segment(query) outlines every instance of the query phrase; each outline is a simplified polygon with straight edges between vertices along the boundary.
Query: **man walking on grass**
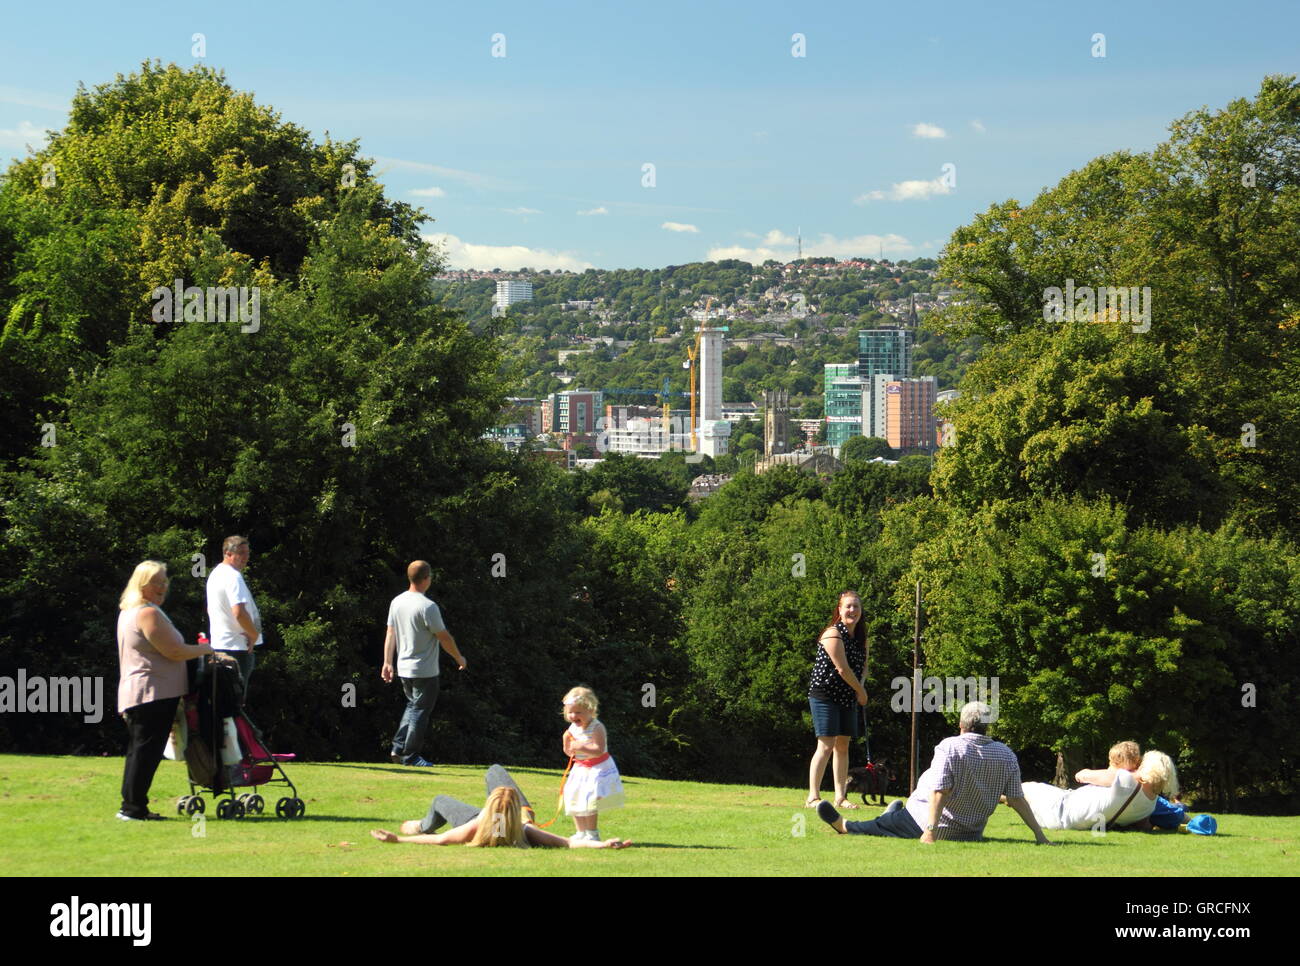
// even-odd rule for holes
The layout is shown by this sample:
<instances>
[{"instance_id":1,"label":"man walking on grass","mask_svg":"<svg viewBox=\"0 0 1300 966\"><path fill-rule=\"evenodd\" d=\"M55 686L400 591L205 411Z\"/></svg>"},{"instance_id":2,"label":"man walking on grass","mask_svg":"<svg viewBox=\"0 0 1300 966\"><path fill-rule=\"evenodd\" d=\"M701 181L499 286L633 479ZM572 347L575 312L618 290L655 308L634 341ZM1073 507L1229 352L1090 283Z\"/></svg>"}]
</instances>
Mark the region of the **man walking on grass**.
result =
<instances>
[{"instance_id":1,"label":"man walking on grass","mask_svg":"<svg viewBox=\"0 0 1300 966\"><path fill-rule=\"evenodd\" d=\"M393 740L391 757L394 762L419 767L433 767L420 753L439 692L439 649L434 644L435 638L456 661L461 671L466 670L467 663L450 633L445 629L438 605L426 596L431 583L431 567L426 561L416 560L407 567L408 589L393 600L388 614L382 679L390 684L395 672L400 679L407 699L407 706Z\"/></svg>"},{"instance_id":2,"label":"man walking on grass","mask_svg":"<svg viewBox=\"0 0 1300 966\"><path fill-rule=\"evenodd\" d=\"M932 765L920 777L917 787L905 804L896 799L878 819L861 822L844 822L829 801L818 806L818 815L840 833L917 839L928 844L939 839L981 841L985 825L1002 795L1034 834L1037 844L1050 844L1023 795L1018 759L1006 745L988 738L985 733L993 711L983 702L970 702L960 710L959 735L945 739L936 746Z\"/></svg>"}]
</instances>

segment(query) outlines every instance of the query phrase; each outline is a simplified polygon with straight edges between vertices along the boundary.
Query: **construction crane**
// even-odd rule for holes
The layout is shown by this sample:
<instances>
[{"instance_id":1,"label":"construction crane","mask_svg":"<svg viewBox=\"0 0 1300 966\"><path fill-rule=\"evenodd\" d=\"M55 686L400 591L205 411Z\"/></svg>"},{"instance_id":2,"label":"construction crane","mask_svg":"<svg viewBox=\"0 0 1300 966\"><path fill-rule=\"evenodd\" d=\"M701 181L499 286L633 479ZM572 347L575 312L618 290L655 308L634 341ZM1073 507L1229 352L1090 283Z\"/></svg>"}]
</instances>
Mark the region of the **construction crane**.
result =
<instances>
[{"instance_id":1,"label":"construction crane","mask_svg":"<svg viewBox=\"0 0 1300 966\"><path fill-rule=\"evenodd\" d=\"M663 430L666 435L670 433L670 398L675 397L683 397L688 395L684 392L671 390L671 378L666 376L660 390L630 389L612 388L599 390L605 395L628 395L659 396L661 401L663 424Z\"/></svg>"}]
</instances>

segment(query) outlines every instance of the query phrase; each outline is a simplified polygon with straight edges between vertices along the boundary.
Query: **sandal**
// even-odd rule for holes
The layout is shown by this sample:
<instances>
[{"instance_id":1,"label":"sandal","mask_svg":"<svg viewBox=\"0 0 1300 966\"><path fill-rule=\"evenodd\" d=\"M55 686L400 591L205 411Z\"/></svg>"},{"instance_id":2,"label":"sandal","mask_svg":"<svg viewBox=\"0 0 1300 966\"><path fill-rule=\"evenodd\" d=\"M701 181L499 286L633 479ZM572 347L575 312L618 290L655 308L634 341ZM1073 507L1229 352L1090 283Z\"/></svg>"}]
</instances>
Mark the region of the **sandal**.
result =
<instances>
[{"instance_id":1,"label":"sandal","mask_svg":"<svg viewBox=\"0 0 1300 966\"><path fill-rule=\"evenodd\" d=\"M860 806L852 802L846 798L843 798L835 803L834 807L838 809L855 810L860 809Z\"/></svg>"}]
</instances>

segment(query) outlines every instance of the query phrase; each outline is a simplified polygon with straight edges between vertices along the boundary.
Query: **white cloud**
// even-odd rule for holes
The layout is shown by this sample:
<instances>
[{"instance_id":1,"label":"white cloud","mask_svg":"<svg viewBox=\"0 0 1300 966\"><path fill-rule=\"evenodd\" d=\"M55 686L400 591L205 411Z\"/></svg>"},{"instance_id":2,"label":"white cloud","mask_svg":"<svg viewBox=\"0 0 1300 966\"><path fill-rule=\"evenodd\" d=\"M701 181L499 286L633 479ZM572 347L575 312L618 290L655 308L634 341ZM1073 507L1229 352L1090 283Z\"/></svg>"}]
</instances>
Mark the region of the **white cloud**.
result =
<instances>
[{"instance_id":1,"label":"white cloud","mask_svg":"<svg viewBox=\"0 0 1300 966\"><path fill-rule=\"evenodd\" d=\"M910 180L897 183L887 190L873 190L865 193L854 200L854 204L865 204L872 201L902 201L927 200L933 196L950 194L953 188L941 177L930 181L920 180Z\"/></svg>"},{"instance_id":2,"label":"white cloud","mask_svg":"<svg viewBox=\"0 0 1300 966\"><path fill-rule=\"evenodd\" d=\"M982 134L986 133L986 128L980 120L976 119L970 122L970 125L977 133Z\"/></svg>"},{"instance_id":3,"label":"white cloud","mask_svg":"<svg viewBox=\"0 0 1300 966\"><path fill-rule=\"evenodd\" d=\"M51 111L64 112L69 108L68 98L42 92L29 90L6 85L0 85L0 103L5 103Z\"/></svg>"},{"instance_id":4,"label":"white cloud","mask_svg":"<svg viewBox=\"0 0 1300 966\"><path fill-rule=\"evenodd\" d=\"M437 176L444 179L458 182L474 188L485 189L496 189L511 188L515 186L504 180L491 176L420 162L377 156L374 160L385 166L385 170L392 168L417 171Z\"/></svg>"},{"instance_id":5,"label":"white cloud","mask_svg":"<svg viewBox=\"0 0 1300 966\"><path fill-rule=\"evenodd\" d=\"M410 193L414 196L440 198L445 197L446 193L443 189L435 186L426 188L413 189Z\"/></svg>"},{"instance_id":6,"label":"white cloud","mask_svg":"<svg viewBox=\"0 0 1300 966\"><path fill-rule=\"evenodd\" d=\"M504 213L519 215L527 215L539 214L543 213L539 210L526 207L515 207L517 208L501 209Z\"/></svg>"},{"instance_id":7,"label":"white cloud","mask_svg":"<svg viewBox=\"0 0 1300 966\"><path fill-rule=\"evenodd\" d=\"M918 138L933 139L940 139L948 137L946 131L942 128L936 125L922 122L915 125L912 130L913 136Z\"/></svg>"},{"instance_id":8,"label":"white cloud","mask_svg":"<svg viewBox=\"0 0 1300 966\"><path fill-rule=\"evenodd\" d=\"M441 250L448 268L489 270L496 268L513 271L523 268L581 271L595 267L590 263L582 260L569 253L535 249L520 245L497 246L468 243L451 234L435 234L422 236Z\"/></svg>"},{"instance_id":9,"label":"white cloud","mask_svg":"<svg viewBox=\"0 0 1300 966\"><path fill-rule=\"evenodd\" d=\"M46 129L36 127L30 121L22 120L16 129L0 129L0 142L21 146L30 144L35 148L43 147L47 139Z\"/></svg>"},{"instance_id":10,"label":"white cloud","mask_svg":"<svg viewBox=\"0 0 1300 966\"><path fill-rule=\"evenodd\" d=\"M599 206L591 209L577 211L576 214L580 216L585 216L608 215L609 213L607 208L603 206Z\"/></svg>"},{"instance_id":11,"label":"white cloud","mask_svg":"<svg viewBox=\"0 0 1300 966\"><path fill-rule=\"evenodd\" d=\"M915 255L921 247L896 234L880 235L864 235L840 238L825 233L817 239L803 238L803 257L827 256L844 259L856 256L878 258L882 244L886 257L893 259ZM778 230L771 230L764 235L761 244L755 247L733 246L721 246L710 249L706 256L708 260L737 259L757 264L770 259L786 262L793 260L798 256L797 239Z\"/></svg>"},{"instance_id":12,"label":"white cloud","mask_svg":"<svg viewBox=\"0 0 1300 966\"><path fill-rule=\"evenodd\" d=\"M675 232L698 233L698 228L690 224L667 221L660 226L664 229Z\"/></svg>"}]
</instances>

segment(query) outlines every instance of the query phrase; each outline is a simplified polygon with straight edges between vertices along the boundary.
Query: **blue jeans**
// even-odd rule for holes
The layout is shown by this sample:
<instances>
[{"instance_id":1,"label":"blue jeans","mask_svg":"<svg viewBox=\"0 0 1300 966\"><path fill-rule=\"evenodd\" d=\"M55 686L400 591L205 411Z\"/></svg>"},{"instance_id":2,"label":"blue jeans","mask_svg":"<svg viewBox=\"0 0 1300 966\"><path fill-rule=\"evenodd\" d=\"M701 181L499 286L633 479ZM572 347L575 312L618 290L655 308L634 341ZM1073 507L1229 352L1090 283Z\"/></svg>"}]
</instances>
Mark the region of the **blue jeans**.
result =
<instances>
[{"instance_id":1,"label":"blue jeans","mask_svg":"<svg viewBox=\"0 0 1300 966\"><path fill-rule=\"evenodd\" d=\"M877 819L859 822L844 822L847 834L861 834L888 837L919 839L924 833L904 807L882 815Z\"/></svg>"},{"instance_id":2,"label":"blue jeans","mask_svg":"<svg viewBox=\"0 0 1300 966\"><path fill-rule=\"evenodd\" d=\"M400 678L408 703L392 743L392 754L402 759L406 764L418 760L429 726L432 712L439 693L439 676L425 678Z\"/></svg>"},{"instance_id":3,"label":"blue jeans","mask_svg":"<svg viewBox=\"0 0 1300 966\"><path fill-rule=\"evenodd\" d=\"M445 824L454 828L464 824L477 816L482 809L445 795L439 795L434 798L426 815L421 824L421 833L434 833ZM522 806L528 807L529 803L521 790L503 766L494 763L488 770L485 776L485 792L488 797L498 787L510 787L517 790Z\"/></svg>"}]
</instances>

